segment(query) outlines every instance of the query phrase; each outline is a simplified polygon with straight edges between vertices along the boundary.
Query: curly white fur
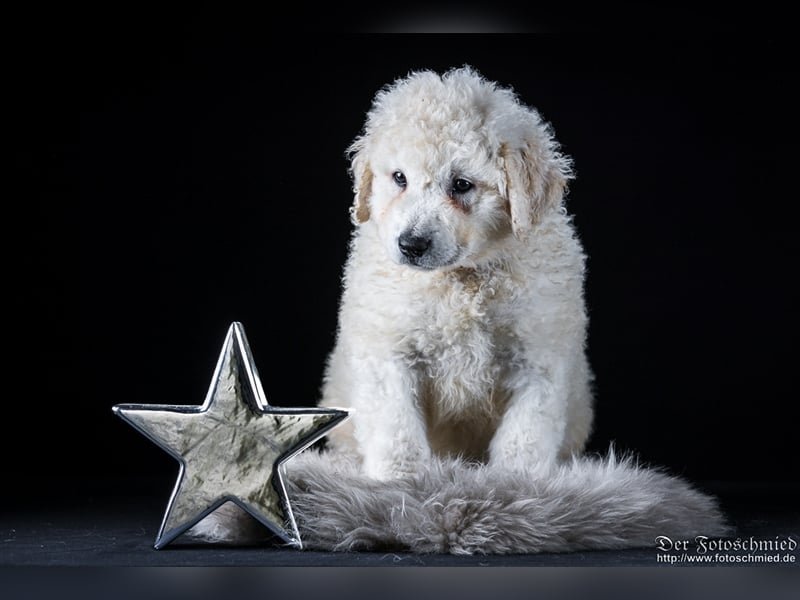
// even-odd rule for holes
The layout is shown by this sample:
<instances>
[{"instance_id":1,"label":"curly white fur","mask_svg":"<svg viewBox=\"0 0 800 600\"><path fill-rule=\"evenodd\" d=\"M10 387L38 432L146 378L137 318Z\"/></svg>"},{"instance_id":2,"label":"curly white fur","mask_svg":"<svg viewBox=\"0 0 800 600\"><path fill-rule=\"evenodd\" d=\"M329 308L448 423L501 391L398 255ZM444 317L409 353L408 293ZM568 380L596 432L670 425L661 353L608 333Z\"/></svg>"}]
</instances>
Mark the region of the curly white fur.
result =
<instances>
[{"instance_id":1,"label":"curly white fur","mask_svg":"<svg viewBox=\"0 0 800 600\"><path fill-rule=\"evenodd\" d=\"M362 456L366 474L381 480L413 473L433 456L457 456L519 471L532 464L547 464L581 453L592 426L591 372L585 354L587 318L583 298L585 256L563 202L564 188L572 175L569 159L561 154L550 129L535 110L521 103L512 91L486 80L469 66L442 73L417 71L378 92L362 133L350 147L355 197L352 214L356 226L345 271L337 341L327 363L321 405L351 409L351 421L329 434L331 446ZM419 249L404 248L404 238L423 244Z\"/></svg>"}]
</instances>

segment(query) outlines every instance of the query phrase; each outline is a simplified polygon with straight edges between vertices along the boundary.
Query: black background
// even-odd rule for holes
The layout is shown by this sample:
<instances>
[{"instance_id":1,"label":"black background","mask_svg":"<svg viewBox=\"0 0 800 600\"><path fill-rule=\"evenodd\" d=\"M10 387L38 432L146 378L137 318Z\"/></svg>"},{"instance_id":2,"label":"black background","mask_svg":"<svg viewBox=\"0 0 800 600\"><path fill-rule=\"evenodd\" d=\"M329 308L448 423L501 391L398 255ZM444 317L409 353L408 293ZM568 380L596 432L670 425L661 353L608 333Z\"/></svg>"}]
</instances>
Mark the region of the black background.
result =
<instances>
[{"instance_id":1,"label":"black background","mask_svg":"<svg viewBox=\"0 0 800 600\"><path fill-rule=\"evenodd\" d=\"M314 406L326 356L334 343L341 272L351 228L348 215L351 194L344 149L359 132L373 95L381 86L417 68L443 69L470 63L488 78L512 87L547 119L578 170L567 201L589 258L586 291L590 317L589 355L596 375L596 424L589 450L604 453L610 444L695 480L796 480L796 340L795 99L789 94L794 76L787 39L760 30L746 35L726 26L677 32L661 26L654 35L585 25L533 35L351 35L295 31L289 36L266 15L224 14L203 8L150 13L117 9L113 14L91 11L26 19L8 71L13 178L6 197L6 350L11 354L2 419L6 475L46 494L69 494L86 480L123 486L140 476L174 477L176 462L110 412L119 403L202 404L228 327L234 319L244 324L269 402L281 406ZM74 485L55 488L51 481L72 479Z\"/></svg>"}]
</instances>

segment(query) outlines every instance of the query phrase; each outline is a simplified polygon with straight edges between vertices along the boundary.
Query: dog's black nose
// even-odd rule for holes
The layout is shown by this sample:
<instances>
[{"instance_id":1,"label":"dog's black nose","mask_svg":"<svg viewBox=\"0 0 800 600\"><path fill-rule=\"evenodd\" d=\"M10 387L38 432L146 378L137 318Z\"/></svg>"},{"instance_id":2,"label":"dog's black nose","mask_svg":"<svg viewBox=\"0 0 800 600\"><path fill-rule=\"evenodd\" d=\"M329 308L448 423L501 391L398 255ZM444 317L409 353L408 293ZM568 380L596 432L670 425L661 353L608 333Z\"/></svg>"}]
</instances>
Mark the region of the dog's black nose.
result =
<instances>
[{"instance_id":1,"label":"dog's black nose","mask_svg":"<svg viewBox=\"0 0 800 600\"><path fill-rule=\"evenodd\" d=\"M425 254L431 244L431 240L426 237L414 235L408 232L406 232L399 237L398 244L403 255L410 259L415 259L419 258Z\"/></svg>"}]
</instances>

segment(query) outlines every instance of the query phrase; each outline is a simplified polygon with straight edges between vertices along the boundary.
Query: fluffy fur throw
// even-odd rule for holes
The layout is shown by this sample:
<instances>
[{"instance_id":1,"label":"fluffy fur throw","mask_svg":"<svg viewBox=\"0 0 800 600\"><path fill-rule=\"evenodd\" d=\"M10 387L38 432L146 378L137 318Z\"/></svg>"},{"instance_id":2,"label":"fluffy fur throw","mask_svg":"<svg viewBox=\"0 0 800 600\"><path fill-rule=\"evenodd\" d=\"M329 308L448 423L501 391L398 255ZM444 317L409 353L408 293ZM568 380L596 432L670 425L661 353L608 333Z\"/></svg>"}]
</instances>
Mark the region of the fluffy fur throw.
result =
<instances>
[{"instance_id":1,"label":"fluffy fur throw","mask_svg":"<svg viewBox=\"0 0 800 600\"><path fill-rule=\"evenodd\" d=\"M305 549L339 551L391 551L420 553L481 554L514 554L642 547L654 547L654 537L666 534L674 539L725 535L730 532L715 499L693 488L688 482L657 469L642 467L631 457L616 458L612 450L606 458L584 457L545 472L533 469L524 476L452 460L434 460L428 469L412 477L391 481L378 481L364 477L350 458L308 450L285 463L287 490ZM264 538L264 528L230 501L186 534L209 542L251 543Z\"/></svg>"}]
</instances>

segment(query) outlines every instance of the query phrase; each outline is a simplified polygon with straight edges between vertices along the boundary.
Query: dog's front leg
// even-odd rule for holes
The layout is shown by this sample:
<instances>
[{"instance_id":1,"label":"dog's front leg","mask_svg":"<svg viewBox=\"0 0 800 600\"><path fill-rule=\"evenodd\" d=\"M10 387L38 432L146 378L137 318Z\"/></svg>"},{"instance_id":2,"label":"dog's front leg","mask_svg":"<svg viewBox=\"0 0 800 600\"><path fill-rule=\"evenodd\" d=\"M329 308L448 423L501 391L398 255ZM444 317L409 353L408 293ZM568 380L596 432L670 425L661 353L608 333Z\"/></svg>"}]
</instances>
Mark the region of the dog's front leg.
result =
<instances>
[{"instance_id":1,"label":"dog's front leg","mask_svg":"<svg viewBox=\"0 0 800 600\"><path fill-rule=\"evenodd\" d=\"M489 461L491 466L518 471L524 471L535 467L552 465L557 461L566 430L567 410L567 402L564 386L546 375L529 372L520 376L512 388L510 397L502 419L490 444Z\"/></svg>"},{"instance_id":2,"label":"dog's front leg","mask_svg":"<svg viewBox=\"0 0 800 600\"><path fill-rule=\"evenodd\" d=\"M424 419L417 402L417 377L397 356L390 359L372 356L363 358L358 370L360 375L354 387L353 405L356 410L353 419L355 435L362 456L365 473L372 477L383 480L408 475L417 471L420 464L428 460L431 456Z\"/></svg>"}]
</instances>

